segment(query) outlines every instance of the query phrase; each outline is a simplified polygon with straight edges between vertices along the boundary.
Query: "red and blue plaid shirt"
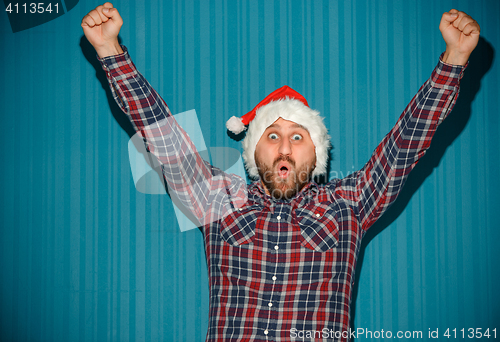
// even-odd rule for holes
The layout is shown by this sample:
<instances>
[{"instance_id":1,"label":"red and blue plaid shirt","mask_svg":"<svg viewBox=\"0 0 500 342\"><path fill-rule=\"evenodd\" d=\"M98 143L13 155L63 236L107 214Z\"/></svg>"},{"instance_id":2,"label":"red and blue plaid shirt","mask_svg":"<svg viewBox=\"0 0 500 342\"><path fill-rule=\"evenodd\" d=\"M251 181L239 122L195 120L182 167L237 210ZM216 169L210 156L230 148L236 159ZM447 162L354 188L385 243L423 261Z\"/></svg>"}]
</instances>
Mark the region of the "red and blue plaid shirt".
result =
<instances>
[{"instance_id":1,"label":"red and blue plaid shirt","mask_svg":"<svg viewBox=\"0 0 500 342\"><path fill-rule=\"evenodd\" d=\"M432 74L406 108L393 128L385 137L363 169L342 179L333 179L324 186L311 182L290 201L275 200L266 194L259 181L247 186L245 180L215 168L201 158L187 135L176 123L165 103L136 68L124 47L124 54L108 57L100 60L117 103L129 117L137 132L141 132L149 149L159 160L171 195L175 196L196 216L203 227L210 288L210 308L207 341L271 341L312 340L300 336L314 336L313 340L344 341L349 340L349 314L355 268L362 238L367 229L377 220L397 197L409 173L424 154L437 127L451 110L456 100L464 67L447 65L440 60Z\"/></svg>"}]
</instances>

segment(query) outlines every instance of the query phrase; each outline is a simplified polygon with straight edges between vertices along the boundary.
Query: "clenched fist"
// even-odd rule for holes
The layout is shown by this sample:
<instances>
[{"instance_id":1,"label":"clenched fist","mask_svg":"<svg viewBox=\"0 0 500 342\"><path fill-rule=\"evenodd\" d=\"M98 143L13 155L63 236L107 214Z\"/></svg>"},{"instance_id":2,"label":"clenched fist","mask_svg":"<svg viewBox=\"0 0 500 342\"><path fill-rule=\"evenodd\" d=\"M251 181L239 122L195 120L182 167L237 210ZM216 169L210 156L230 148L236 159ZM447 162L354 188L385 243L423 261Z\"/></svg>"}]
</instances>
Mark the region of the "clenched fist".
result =
<instances>
[{"instance_id":1,"label":"clenched fist","mask_svg":"<svg viewBox=\"0 0 500 342\"><path fill-rule=\"evenodd\" d=\"M118 41L118 35L123 22L123 21L117 9L116 10L111 3L107 2L106 3L89 12L82 20L81 25L85 35L88 40L96 50L97 54L102 58L108 56L123 53Z\"/></svg>"},{"instance_id":2,"label":"clenched fist","mask_svg":"<svg viewBox=\"0 0 500 342\"><path fill-rule=\"evenodd\" d=\"M480 32L480 26L474 19L465 13L452 8L452 10L443 14L439 27L446 44L446 50L443 57L443 61L450 64L461 65L466 65L470 55L477 45L478 43Z\"/></svg>"}]
</instances>

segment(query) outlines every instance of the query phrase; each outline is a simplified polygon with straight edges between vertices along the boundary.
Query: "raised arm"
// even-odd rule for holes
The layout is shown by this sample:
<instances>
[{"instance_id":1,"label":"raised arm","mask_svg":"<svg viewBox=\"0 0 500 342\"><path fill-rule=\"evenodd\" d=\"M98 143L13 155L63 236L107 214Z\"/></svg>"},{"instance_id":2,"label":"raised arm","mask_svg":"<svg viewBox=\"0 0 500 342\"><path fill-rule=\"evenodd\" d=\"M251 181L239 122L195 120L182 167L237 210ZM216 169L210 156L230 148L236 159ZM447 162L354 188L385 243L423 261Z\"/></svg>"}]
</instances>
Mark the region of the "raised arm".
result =
<instances>
[{"instance_id":1,"label":"raised arm","mask_svg":"<svg viewBox=\"0 0 500 342\"><path fill-rule=\"evenodd\" d=\"M391 131L386 135L362 170L334 183L341 186L336 188L339 195L347 200L357 215L363 229L368 229L388 208L394 201L400 192L410 172L430 146L431 140L439 124L445 119L452 109L458 97L460 81L470 54L477 44L479 36L479 25L469 16L462 12L452 10L443 14L440 25L440 29L447 46L429 80L425 82L418 92L408 105Z\"/></svg>"},{"instance_id":2,"label":"raised arm","mask_svg":"<svg viewBox=\"0 0 500 342\"><path fill-rule=\"evenodd\" d=\"M246 182L238 176L226 174L208 163L201 158L189 137L173 118L165 102L137 70L125 47L119 45L117 37L123 22L117 10L109 2L91 11L82 19L82 27L88 40L95 48L102 66L106 73L109 84L116 102L127 115L137 132L141 134L145 141L148 149L159 161L171 196L176 196L180 202L198 218L200 225L205 225L224 216L231 208L229 201L233 201L233 206L241 206L246 200Z\"/></svg>"}]
</instances>

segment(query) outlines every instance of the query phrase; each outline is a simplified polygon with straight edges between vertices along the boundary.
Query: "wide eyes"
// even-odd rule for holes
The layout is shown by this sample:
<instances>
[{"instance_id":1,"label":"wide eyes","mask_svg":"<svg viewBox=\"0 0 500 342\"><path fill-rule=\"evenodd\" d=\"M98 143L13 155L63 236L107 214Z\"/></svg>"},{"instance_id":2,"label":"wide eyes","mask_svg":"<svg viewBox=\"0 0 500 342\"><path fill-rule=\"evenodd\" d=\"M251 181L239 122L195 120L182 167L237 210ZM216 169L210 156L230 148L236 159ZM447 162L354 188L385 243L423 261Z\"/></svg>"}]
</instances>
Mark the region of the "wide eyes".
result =
<instances>
[{"instance_id":1,"label":"wide eyes","mask_svg":"<svg viewBox=\"0 0 500 342\"><path fill-rule=\"evenodd\" d=\"M291 138L291 140L296 141L302 140L303 139L302 135L298 134L293 134ZM279 139L279 138L278 134L274 133L270 133L268 136L268 138L272 140L275 140Z\"/></svg>"}]
</instances>

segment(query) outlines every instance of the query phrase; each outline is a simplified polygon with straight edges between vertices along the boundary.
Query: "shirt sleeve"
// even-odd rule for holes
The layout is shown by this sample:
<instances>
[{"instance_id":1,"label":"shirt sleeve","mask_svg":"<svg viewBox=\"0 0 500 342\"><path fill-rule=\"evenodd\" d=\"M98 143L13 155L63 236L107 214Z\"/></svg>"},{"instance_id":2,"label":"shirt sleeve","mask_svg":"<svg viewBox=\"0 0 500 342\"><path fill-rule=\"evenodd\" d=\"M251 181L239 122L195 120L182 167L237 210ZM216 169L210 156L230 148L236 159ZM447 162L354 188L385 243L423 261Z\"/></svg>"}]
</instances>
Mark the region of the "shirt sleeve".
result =
<instances>
[{"instance_id":1,"label":"shirt sleeve","mask_svg":"<svg viewBox=\"0 0 500 342\"><path fill-rule=\"evenodd\" d=\"M198 220L201 227L225 216L230 209L229 199L233 206L241 207L246 201L246 182L239 176L227 174L202 159L188 135L176 122L165 102L142 75L137 70L128 53L126 47L122 46L124 53L99 59L103 69L106 73L113 96L116 102L128 117L135 129L143 138L149 152L154 155L161 165L162 173L168 187L170 196L175 196Z\"/></svg>"},{"instance_id":2,"label":"shirt sleeve","mask_svg":"<svg viewBox=\"0 0 500 342\"><path fill-rule=\"evenodd\" d=\"M389 207L393 203L400 192L410 172L429 147L433 136L439 124L445 119L452 109L458 96L460 81L466 66L457 66L444 63L441 59L429 78L422 86L405 109L392 129L377 147L369 160L361 170L337 182L333 191L351 203L357 214L363 230L367 230Z\"/></svg>"}]
</instances>

